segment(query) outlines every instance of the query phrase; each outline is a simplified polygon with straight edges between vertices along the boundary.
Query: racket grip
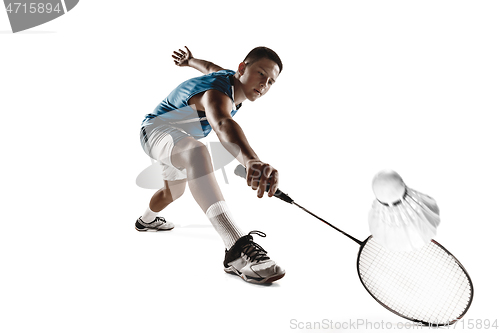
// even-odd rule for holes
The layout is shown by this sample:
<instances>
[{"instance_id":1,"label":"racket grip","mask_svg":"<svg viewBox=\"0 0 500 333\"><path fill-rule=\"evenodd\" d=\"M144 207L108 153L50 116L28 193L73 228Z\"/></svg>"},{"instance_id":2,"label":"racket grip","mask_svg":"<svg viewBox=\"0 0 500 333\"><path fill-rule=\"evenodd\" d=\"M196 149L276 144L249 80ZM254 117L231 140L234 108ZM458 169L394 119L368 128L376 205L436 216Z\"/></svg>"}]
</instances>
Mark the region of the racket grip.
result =
<instances>
[{"instance_id":1,"label":"racket grip","mask_svg":"<svg viewBox=\"0 0 500 333\"><path fill-rule=\"evenodd\" d=\"M274 195L274 197L276 197L288 203L293 203L294 200L284 193L278 189L277 190ZM241 164L236 167L234 172L236 175L241 177L245 179L247 174L246 169L243 165L242 166ZM267 184L266 191L267 192L269 191L270 185L271 184Z\"/></svg>"}]
</instances>

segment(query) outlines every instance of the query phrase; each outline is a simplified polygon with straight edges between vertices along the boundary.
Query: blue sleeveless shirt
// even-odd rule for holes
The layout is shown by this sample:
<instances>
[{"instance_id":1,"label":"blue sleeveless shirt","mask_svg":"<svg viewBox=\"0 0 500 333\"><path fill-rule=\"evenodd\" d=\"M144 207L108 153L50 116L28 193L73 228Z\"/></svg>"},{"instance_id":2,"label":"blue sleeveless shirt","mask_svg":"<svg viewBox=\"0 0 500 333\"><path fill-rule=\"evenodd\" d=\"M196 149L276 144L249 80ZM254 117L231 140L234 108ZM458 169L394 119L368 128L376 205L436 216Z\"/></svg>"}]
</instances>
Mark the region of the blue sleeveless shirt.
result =
<instances>
[{"instance_id":1,"label":"blue sleeveless shirt","mask_svg":"<svg viewBox=\"0 0 500 333\"><path fill-rule=\"evenodd\" d=\"M146 115L142 123L143 127L162 125L168 125L172 127L181 129L196 139L200 139L208 135L212 129L206 117L205 112L193 109L188 103L191 97L202 92L213 89L220 91L230 97L233 102L233 110L230 112L232 117L242 105L234 106L234 77L235 72L230 70L223 70L215 72L188 80L182 83L176 88L155 108L153 112Z\"/></svg>"}]
</instances>

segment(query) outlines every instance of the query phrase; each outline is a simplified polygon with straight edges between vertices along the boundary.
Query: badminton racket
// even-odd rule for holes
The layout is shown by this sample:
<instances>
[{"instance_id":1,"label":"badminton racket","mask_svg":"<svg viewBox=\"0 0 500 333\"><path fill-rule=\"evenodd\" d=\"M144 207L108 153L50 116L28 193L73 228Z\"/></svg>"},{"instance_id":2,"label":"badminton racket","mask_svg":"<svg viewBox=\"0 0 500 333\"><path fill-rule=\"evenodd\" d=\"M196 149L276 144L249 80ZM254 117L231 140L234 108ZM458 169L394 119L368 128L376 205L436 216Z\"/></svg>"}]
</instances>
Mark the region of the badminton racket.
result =
<instances>
[{"instance_id":1,"label":"badminton racket","mask_svg":"<svg viewBox=\"0 0 500 333\"><path fill-rule=\"evenodd\" d=\"M450 325L461 319L470 307L473 297L473 285L469 275L461 263L447 250L440 244L434 240L421 249L409 252L390 251L379 245L370 235L366 240L361 241L341 230L298 204L286 194L278 189L274 196L288 203L293 204L354 241L360 246L357 258L357 272L362 285L377 302L390 311L406 319L428 326L439 326ZM246 169L240 164L235 170L236 175L246 178Z\"/></svg>"}]
</instances>

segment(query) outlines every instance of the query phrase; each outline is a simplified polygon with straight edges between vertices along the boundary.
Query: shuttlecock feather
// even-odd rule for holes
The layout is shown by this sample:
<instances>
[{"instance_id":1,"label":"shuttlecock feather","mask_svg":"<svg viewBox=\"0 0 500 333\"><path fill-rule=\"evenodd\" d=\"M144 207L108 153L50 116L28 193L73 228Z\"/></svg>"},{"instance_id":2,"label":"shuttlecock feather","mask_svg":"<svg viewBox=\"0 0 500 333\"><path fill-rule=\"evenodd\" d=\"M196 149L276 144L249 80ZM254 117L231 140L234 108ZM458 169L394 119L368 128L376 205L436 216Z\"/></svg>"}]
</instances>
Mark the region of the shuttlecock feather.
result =
<instances>
[{"instance_id":1,"label":"shuttlecock feather","mask_svg":"<svg viewBox=\"0 0 500 333\"><path fill-rule=\"evenodd\" d=\"M426 245L435 237L438 226L440 222L439 209L434 199L424 194L418 192L406 186L399 174L391 170L383 170L374 177L372 185L375 196L376 196L369 214L369 225L370 231L375 241L389 250L398 251L410 251L418 249Z\"/></svg>"}]
</instances>

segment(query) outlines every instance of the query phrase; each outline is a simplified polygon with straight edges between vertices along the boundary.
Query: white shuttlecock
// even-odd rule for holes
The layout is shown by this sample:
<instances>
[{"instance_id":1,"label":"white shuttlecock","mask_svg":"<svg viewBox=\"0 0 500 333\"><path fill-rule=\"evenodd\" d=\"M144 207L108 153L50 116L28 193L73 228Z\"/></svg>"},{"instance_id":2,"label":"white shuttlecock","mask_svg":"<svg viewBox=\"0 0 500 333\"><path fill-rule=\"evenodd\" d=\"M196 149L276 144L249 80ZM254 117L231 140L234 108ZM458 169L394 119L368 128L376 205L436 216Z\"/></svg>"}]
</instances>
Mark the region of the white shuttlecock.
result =
<instances>
[{"instance_id":1,"label":"white shuttlecock","mask_svg":"<svg viewBox=\"0 0 500 333\"><path fill-rule=\"evenodd\" d=\"M391 170L384 170L375 175L372 185L374 193L377 199L373 203L372 208L369 214L369 225L370 231L375 241L389 250L398 251L410 251L418 249L428 244L436 234L437 228L440 222L439 209L435 200L406 186L399 174Z\"/></svg>"}]
</instances>

